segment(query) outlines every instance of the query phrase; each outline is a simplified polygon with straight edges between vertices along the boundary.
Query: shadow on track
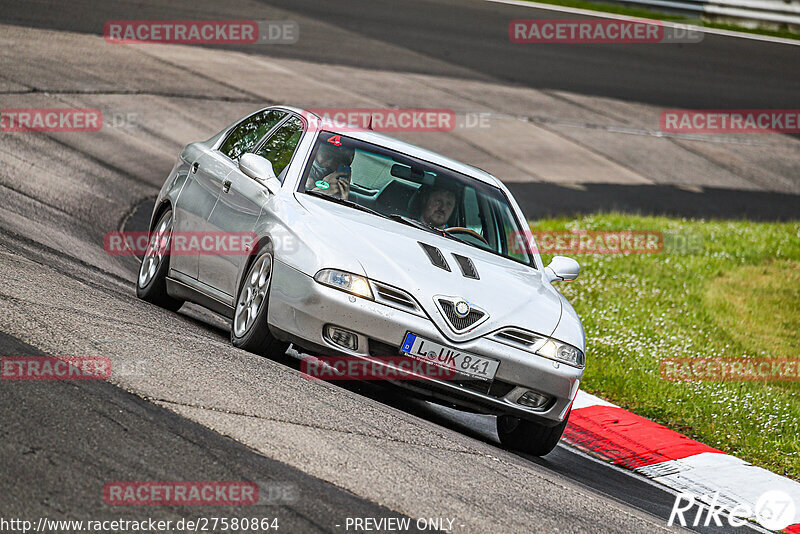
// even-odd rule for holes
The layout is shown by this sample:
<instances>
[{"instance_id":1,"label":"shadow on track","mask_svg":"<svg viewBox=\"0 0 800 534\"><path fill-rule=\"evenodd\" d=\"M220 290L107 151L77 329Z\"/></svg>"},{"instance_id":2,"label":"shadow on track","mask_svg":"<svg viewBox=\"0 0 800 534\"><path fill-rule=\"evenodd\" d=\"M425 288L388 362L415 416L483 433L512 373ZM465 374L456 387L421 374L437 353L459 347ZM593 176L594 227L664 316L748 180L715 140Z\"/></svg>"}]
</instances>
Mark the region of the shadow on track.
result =
<instances>
[{"instance_id":1,"label":"shadow on track","mask_svg":"<svg viewBox=\"0 0 800 534\"><path fill-rule=\"evenodd\" d=\"M565 216L613 211L643 215L662 215L682 217L712 219L746 219L756 221L779 221L800 220L800 195L716 188L704 188L698 192L673 186L593 184L582 184L571 186L537 182L533 183L510 183L506 184L519 203L524 213L531 219Z\"/></svg>"}]
</instances>

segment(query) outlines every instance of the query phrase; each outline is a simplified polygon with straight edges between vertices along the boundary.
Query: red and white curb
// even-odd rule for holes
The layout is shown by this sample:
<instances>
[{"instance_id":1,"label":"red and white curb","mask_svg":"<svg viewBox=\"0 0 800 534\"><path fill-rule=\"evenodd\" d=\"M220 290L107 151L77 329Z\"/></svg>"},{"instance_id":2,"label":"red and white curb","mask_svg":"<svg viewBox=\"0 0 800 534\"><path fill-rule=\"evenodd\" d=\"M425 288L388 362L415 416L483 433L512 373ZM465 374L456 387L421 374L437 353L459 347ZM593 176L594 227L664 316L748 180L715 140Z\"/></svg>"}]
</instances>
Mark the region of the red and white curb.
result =
<instances>
[{"instance_id":1,"label":"red and white curb","mask_svg":"<svg viewBox=\"0 0 800 534\"><path fill-rule=\"evenodd\" d=\"M738 507L737 513L770 528L770 521L765 521L764 513L758 517L755 511L764 510L764 500L785 495L782 511L784 519L788 510L794 510L792 519L782 532L800 533L800 483L752 465L740 459L698 442L592 395L580 391L574 402L568 425L562 438L569 444L609 463L632 470L679 493L689 493L706 505L710 504L713 494L718 493L717 506L729 513ZM754 511L749 516L743 510Z\"/></svg>"}]
</instances>

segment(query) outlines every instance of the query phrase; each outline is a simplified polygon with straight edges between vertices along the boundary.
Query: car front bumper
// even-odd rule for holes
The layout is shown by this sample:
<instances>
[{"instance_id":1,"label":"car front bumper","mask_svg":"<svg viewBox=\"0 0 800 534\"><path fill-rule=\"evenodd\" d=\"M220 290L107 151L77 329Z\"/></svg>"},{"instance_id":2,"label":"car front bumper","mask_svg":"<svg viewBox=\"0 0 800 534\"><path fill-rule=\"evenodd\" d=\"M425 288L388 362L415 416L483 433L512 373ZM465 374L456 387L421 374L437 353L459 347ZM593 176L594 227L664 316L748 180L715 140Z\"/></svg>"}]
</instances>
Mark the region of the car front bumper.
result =
<instances>
[{"instance_id":1,"label":"car front bumper","mask_svg":"<svg viewBox=\"0 0 800 534\"><path fill-rule=\"evenodd\" d=\"M493 382L504 387L492 387L485 391L477 391L448 380L421 379L392 381L422 396L482 413L512 415L547 425L555 425L563 421L577 393L583 371L484 337L460 343L453 342L445 337L429 318L406 312L317 283L312 277L276 260L274 264L268 318L269 326L280 337L325 356L342 355L357 357L397 368L376 358L373 350L377 345L399 350L407 331L461 351L501 361ZM325 325L335 325L358 335L358 350L352 351L330 342L324 335ZM546 395L551 399L543 408L535 409L520 404L516 401L529 390Z\"/></svg>"}]
</instances>

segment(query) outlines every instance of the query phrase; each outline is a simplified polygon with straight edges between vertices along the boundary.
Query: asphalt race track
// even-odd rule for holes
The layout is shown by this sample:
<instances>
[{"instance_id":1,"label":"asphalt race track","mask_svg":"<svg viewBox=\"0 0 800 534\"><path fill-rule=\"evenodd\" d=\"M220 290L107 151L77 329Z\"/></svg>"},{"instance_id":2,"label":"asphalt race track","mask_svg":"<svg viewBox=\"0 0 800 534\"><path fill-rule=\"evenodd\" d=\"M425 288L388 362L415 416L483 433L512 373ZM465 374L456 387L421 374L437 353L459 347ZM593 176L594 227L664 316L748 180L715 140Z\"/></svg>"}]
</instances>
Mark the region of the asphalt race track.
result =
<instances>
[{"instance_id":1,"label":"asphalt race track","mask_svg":"<svg viewBox=\"0 0 800 534\"><path fill-rule=\"evenodd\" d=\"M35 0L28 2L1 2L3 22L29 27L100 35L106 21L124 19L230 19L246 14L256 20L294 20L300 25L302 38L292 46L224 45L215 48L296 62L309 83L331 83L332 93L307 102L322 106L350 105L337 93L348 86L389 106L447 105L458 112L501 113L524 117L560 137L550 142L572 141L569 151L588 149L601 157L582 164L579 158L552 175L531 169L541 157L552 157L539 136L516 124L498 139L520 145L516 152L491 146L494 139L468 131L464 146L439 145L413 136L412 140L490 170L503 179L530 212L543 215L582 213L605 209L696 217L749 218L759 220L788 220L800 215L800 169L796 157L800 136L795 134L724 140L702 135L671 139L658 134L658 113L668 108L711 109L793 108L800 93L800 46L706 34L700 44L643 45L549 44L528 46L511 43L506 36L509 21L523 18L576 18L569 14L478 0L405 0L401 8L389 0L344 0L333 3L310 0L288 0L220 2L98 2L94 0L73 1L65 14L53 2ZM97 86L78 87L62 81L51 87L33 87L33 91L98 91ZM429 96L428 80L419 76L441 78L437 97ZM617 164L596 180L586 179L609 161ZM591 182L590 189L561 188L562 183ZM299 104L306 104L305 94L287 90L288 97ZM385 83L379 98L373 85L384 82L388 73L398 73ZM281 85L280 70L265 74ZM137 93L153 91L147 84L131 90ZM318 66L339 67L337 76ZM248 83L248 79L231 80L232 87ZM529 144L520 143L520 135L532 137Z\"/></svg>"},{"instance_id":2,"label":"asphalt race track","mask_svg":"<svg viewBox=\"0 0 800 534\"><path fill-rule=\"evenodd\" d=\"M283 464L257 454L240 444L105 382L86 381L31 384L22 382L4 385L1 399L4 427L2 446L4 462L2 484L5 497L3 517L31 517L43 515L52 519L63 519L65 514L81 518L97 517L98 499L106 482L141 479L144 473L151 480L257 480L264 489L274 488L273 497L259 507L259 514L269 518L279 514L281 527L292 532L329 532L332 524L344 524L347 516L401 517L393 512ZM0 347L4 354L42 356L38 350L0 333ZM200 516L191 506L162 506L149 516L176 521L183 517ZM219 506L202 513L219 517L253 514L244 507ZM132 507L121 507L113 516L131 520L141 520L141 512Z\"/></svg>"},{"instance_id":3,"label":"asphalt race track","mask_svg":"<svg viewBox=\"0 0 800 534\"><path fill-rule=\"evenodd\" d=\"M400 7L389 0L343 0L325 3L314 0L270 0L247 2L182 1L159 6L149 2L98 2L94 0L71 1L68 14L48 7L56 2L34 0L30 2L1 2L4 21L13 24L100 34L107 20L207 18L262 14L265 18L298 20L303 35L297 45L243 50L280 57L377 69L494 79L538 88L569 91L670 107L705 108L790 108L796 105L800 86L800 47L706 35L702 47L686 49L690 45L649 46L643 51L626 45L565 47L550 45L544 50L510 44L505 31L510 20L529 18L575 18L566 14L472 0L405 0Z\"/></svg>"},{"instance_id":4,"label":"asphalt race track","mask_svg":"<svg viewBox=\"0 0 800 534\"><path fill-rule=\"evenodd\" d=\"M1 517L67 519L229 516L278 517L282 532L345 532L346 517L452 517L455 532L666 532L674 495L642 479L594 460L564 445L540 460L500 448L490 420L406 399L392 390L364 384L341 385L302 379L294 359L268 360L230 347L225 320L190 304L174 315L135 299L136 258L105 254L102 235L117 229L144 230L152 201L184 143L206 138L248 111L276 101L306 105L441 105L536 117L531 101L562 105L545 118L550 127L499 118L493 131L430 135L416 141L491 170L507 170L516 195L529 214L572 213L607 208L697 216L747 216L760 219L796 219L800 210L796 138L774 135L759 145L722 143L712 139L666 140L645 133L653 110L668 107L796 108L800 91L800 47L709 35L690 55L681 46L604 46L521 48L509 44L504 32L510 19L571 16L479 1L341 1L281 0L266 2L70 2L0 2L0 107L95 107L133 117L132 122L91 134L61 133L0 134L0 355L97 355L110 357L116 370L109 382L0 382ZM233 47L129 46L107 44L100 35L107 19L292 19L301 23L302 39L294 46ZM244 480L290 488L293 499L244 507L122 507L104 503L103 485L116 480ZM537 182L500 147L521 133L581 152L586 162L536 169ZM703 161L700 187L674 157L647 148L652 142ZM635 134L619 137L597 127L598 109L613 123L628 112ZM734 152L753 162L760 151L770 162L726 166L718 162ZM610 180L584 184L582 171L602 164ZM434 101L423 101L403 83L406 78Z\"/></svg>"}]
</instances>

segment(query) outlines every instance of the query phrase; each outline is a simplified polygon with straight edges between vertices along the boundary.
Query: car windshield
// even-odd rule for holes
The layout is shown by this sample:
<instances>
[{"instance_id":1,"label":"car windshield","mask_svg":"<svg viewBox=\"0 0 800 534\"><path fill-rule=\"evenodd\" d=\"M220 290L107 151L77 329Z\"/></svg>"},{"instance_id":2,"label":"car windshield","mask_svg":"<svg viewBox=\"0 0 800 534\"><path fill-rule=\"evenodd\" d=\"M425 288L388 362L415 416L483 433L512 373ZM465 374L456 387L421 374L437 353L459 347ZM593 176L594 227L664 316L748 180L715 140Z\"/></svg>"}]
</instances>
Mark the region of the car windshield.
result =
<instances>
[{"instance_id":1,"label":"car windshield","mask_svg":"<svg viewBox=\"0 0 800 534\"><path fill-rule=\"evenodd\" d=\"M379 146L330 132L321 132L301 182L300 191L344 204L454 239L518 262L535 267L525 236L529 233L523 231L504 193L498 188L449 169Z\"/></svg>"}]
</instances>

